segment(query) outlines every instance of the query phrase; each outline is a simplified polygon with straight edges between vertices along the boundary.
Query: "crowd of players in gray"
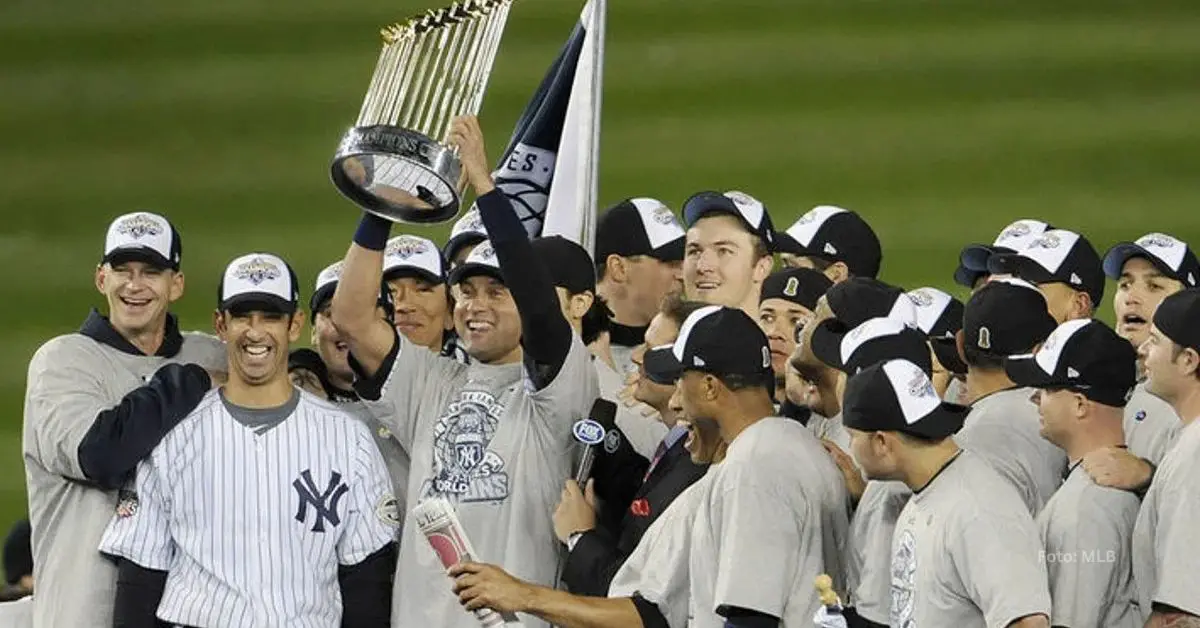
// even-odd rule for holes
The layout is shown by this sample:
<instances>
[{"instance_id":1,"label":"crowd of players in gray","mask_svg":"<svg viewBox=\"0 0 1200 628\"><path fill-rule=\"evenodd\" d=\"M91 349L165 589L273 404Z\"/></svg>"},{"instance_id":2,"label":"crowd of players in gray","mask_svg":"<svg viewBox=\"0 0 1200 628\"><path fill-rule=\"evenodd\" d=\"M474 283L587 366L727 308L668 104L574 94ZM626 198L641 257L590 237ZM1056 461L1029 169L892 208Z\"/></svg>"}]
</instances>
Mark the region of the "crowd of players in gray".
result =
<instances>
[{"instance_id":1,"label":"crowd of players in gray","mask_svg":"<svg viewBox=\"0 0 1200 628\"><path fill-rule=\"evenodd\" d=\"M23 446L32 528L34 595L0 605L0 623L20 604L36 628L174 626L471 627L488 608L523 626L752 628L777 626L1070 627L1200 626L1200 427L1200 263L1185 242L1156 232L1099 254L1082 234L1032 219L1014 221L990 244L964 247L953 280L972 291L965 304L935 287L906 291L879 280L881 243L861 214L819 205L779 232L761 202L743 192L699 192L681 206L682 219L649 197L624 200L599 215L594 256L565 237L534 237L493 182L477 121L463 117L450 133L477 199L444 246L407 234L389 238L392 223L364 213L346 256L319 274L305 309L295 275L280 256L254 252L232 261L220 282L212 335L181 331L169 307L184 295L180 235L165 217L139 211L113 220L94 279L108 312L93 311L79 330L44 343L29 364ZM431 497L450 501L479 559L446 568L410 512ZM592 413L604 432L588 482L570 480L582 448L576 437L598 398L616 403L616 416ZM1106 276L1114 281L1115 329L1092 317L1104 301ZM812 583L827 573L845 608L822 604ZM295 349L308 318L313 349Z\"/></svg>"}]
</instances>

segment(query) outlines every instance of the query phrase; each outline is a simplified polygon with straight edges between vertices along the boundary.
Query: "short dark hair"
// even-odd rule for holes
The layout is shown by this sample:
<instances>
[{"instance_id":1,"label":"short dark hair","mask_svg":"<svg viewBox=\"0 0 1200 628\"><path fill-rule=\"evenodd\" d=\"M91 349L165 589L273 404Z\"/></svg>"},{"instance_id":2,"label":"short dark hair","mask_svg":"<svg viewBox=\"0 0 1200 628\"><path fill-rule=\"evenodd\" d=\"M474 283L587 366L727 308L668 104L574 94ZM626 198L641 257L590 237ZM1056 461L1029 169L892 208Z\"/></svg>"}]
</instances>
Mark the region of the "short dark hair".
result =
<instances>
[{"instance_id":1,"label":"short dark hair","mask_svg":"<svg viewBox=\"0 0 1200 628\"><path fill-rule=\"evenodd\" d=\"M980 350L970 344L965 344L963 348L963 353L964 361L968 366L983 370L1004 370L1005 362L1005 357Z\"/></svg>"},{"instance_id":2,"label":"short dark hair","mask_svg":"<svg viewBox=\"0 0 1200 628\"><path fill-rule=\"evenodd\" d=\"M674 323L677 327L681 327L683 323L692 313L710 304L685 299L681 293L668 293L661 302L659 311Z\"/></svg>"},{"instance_id":3,"label":"short dark hair","mask_svg":"<svg viewBox=\"0 0 1200 628\"><path fill-rule=\"evenodd\" d=\"M761 258L773 256L771 250L759 235L752 233L750 234L753 248L754 258L756 262Z\"/></svg>"},{"instance_id":4,"label":"short dark hair","mask_svg":"<svg viewBox=\"0 0 1200 628\"><path fill-rule=\"evenodd\" d=\"M726 388L733 392L758 388L769 390L774 384L774 372L765 372L756 374L728 374L714 375Z\"/></svg>"}]
</instances>

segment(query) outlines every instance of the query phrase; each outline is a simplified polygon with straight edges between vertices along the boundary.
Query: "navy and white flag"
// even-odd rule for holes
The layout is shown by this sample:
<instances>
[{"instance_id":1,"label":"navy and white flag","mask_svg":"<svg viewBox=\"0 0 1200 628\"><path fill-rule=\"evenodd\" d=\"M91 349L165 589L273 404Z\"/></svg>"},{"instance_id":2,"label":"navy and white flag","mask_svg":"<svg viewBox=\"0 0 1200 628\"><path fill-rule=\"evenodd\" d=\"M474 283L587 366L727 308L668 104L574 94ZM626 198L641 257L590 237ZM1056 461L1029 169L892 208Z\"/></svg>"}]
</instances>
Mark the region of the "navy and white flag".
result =
<instances>
[{"instance_id":1,"label":"navy and white flag","mask_svg":"<svg viewBox=\"0 0 1200 628\"><path fill-rule=\"evenodd\" d=\"M570 36L519 119L494 176L496 184L511 200L530 236L561 235L592 251L597 200L599 133L602 83L606 0L589 0Z\"/></svg>"}]
</instances>

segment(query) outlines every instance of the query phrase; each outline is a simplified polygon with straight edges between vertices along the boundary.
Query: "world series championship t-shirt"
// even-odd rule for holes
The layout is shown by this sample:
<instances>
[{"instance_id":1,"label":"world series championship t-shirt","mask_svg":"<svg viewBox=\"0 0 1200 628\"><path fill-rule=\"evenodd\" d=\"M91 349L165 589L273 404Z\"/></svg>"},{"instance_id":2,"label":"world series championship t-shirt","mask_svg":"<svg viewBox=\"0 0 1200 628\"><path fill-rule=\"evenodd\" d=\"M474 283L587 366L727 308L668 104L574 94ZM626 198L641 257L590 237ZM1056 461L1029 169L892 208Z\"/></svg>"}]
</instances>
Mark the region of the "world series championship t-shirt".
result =
<instances>
[{"instance_id":1,"label":"world series championship t-shirt","mask_svg":"<svg viewBox=\"0 0 1200 628\"><path fill-rule=\"evenodd\" d=\"M488 365L473 361L469 366L439 356L398 336L398 351L384 382L379 401L365 401L412 456L408 491L409 511L424 498L443 497L455 505L458 517L481 561L496 563L518 578L553 588L561 546L553 533L552 516L576 451L572 423L586 415L598 394L595 371L588 350L574 334L568 354L555 379L542 389L535 389L522 364ZM394 592L392 625L398 627L478 628L478 620L460 606L444 567L412 519L402 532ZM548 626L545 622L526 616L521 619L527 627Z\"/></svg>"}]
</instances>

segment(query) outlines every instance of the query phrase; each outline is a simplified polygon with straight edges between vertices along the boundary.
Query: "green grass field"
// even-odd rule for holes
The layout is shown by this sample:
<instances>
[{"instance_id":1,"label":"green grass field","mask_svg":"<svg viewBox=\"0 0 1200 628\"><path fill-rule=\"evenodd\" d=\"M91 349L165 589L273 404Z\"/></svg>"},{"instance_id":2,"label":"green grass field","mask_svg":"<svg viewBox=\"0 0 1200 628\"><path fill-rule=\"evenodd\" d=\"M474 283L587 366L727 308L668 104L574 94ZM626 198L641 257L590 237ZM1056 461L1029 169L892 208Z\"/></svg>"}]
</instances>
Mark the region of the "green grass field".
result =
<instances>
[{"instance_id":1,"label":"green grass field","mask_svg":"<svg viewBox=\"0 0 1200 628\"><path fill-rule=\"evenodd\" d=\"M885 242L884 278L907 286L948 286L958 250L967 241L989 241L1002 226L1017 217L1037 217L1087 233L1098 248L1157 229L1200 243L1200 6L1193 1L1065 1L609 0L601 173L604 203L635 195L655 196L675 207L696 190L739 188L764 199L781 229L816 203L840 204L866 215ZM290 259L307 284L319 268L342 254L358 215L328 182L328 163L340 134L355 117L377 56L379 26L431 5L350 0L191 0L106 2L10 0L0 7L0 264L8 269L0 318L5 350L0 355L0 526L25 511L20 429L26 364L35 347L52 335L73 330L97 298L90 279L111 217L138 208L166 213L183 231L189 291L178 310L188 327L207 329L219 271L231 257L250 250L272 250ZM481 116L496 159L519 112L575 21L582 4L574 0L517 0Z\"/></svg>"}]
</instances>

